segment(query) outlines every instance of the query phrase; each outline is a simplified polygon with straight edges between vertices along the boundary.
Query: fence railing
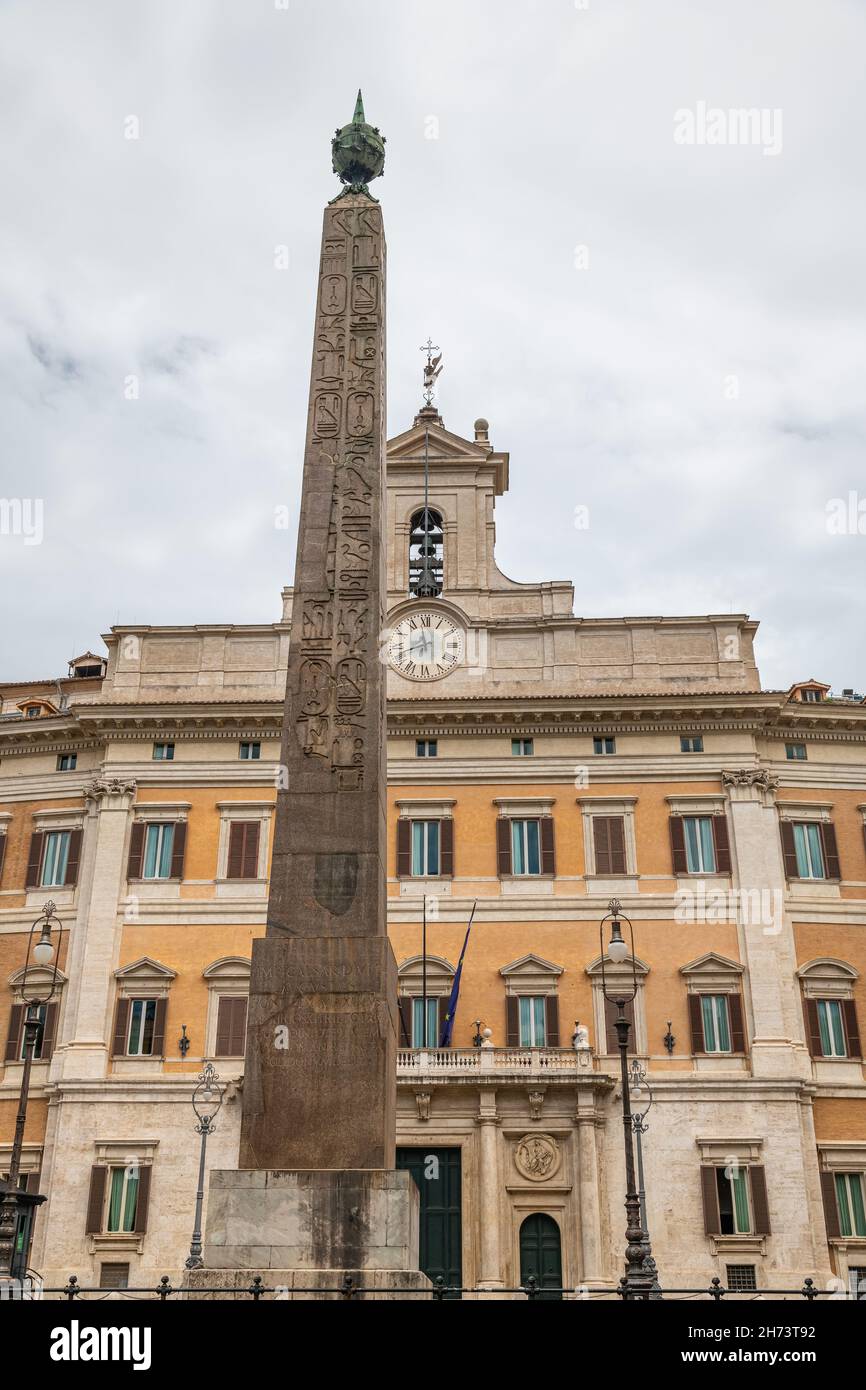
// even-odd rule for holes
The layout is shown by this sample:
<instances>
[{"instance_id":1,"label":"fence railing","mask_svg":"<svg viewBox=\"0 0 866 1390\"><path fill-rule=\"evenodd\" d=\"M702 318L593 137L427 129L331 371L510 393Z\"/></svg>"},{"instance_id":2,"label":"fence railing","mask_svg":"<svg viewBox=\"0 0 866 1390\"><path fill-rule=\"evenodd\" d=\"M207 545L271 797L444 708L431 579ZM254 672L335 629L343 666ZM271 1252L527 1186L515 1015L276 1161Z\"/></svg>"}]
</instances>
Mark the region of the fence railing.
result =
<instances>
[{"instance_id":1,"label":"fence railing","mask_svg":"<svg viewBox=\"0 0 866 1390\"><path fill-rule=\"evenodd\" d=\"M445 1074L464 1074L468 1072L505 1072L523 1074L541 1074L553 1072L572 1073L594 1069L590 1049L556 1048L509 1048L505 1047L441 1048L402 1049L397 1052L397 1076L422 1072Z\"/></svg>"}]
</instances>

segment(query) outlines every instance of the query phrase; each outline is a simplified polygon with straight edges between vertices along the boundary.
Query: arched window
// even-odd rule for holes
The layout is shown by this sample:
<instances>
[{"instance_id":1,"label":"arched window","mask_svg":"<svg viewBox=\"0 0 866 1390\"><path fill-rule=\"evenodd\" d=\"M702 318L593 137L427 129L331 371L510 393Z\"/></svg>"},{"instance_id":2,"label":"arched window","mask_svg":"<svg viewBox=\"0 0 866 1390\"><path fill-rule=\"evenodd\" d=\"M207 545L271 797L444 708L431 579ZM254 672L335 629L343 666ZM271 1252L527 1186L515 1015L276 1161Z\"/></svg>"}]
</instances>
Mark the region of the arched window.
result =
<instances>
[{"instance_id":1,"label":"arched window","mask_svg":"<svg viewBox=\"0 0 866 1390\"><path fill-rule=\"evenodd\" d=\"M444 566L444 534L441 514L429 507L420 509L411 517L409 545L409 592L416 596L426 598L435 597L442 593Z\"/></svg>"}]
</instances>

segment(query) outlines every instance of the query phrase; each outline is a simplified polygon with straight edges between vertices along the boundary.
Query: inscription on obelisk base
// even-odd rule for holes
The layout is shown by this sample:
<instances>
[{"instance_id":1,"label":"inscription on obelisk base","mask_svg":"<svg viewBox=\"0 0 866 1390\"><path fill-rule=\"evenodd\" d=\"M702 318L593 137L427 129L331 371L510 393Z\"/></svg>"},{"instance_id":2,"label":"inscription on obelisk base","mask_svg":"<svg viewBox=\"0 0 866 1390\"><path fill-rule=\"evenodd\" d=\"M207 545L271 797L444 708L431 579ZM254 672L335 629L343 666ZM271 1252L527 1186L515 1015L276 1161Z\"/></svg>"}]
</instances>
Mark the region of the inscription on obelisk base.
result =
<instances>
[{"instance_id":1,"label":"inscription on obelisk base","mask_svg":"<svg viewBox=\"0 0 866 1390\"><path fill-rule=\"evenodd\" d=\"M211 1173L202 1268L189 1274L189 1288L248 1288L254 1275L292 1297L326 1297L291 1290L339 1288L347 1273L381 1299L429 1286L418 1268L418 1194L410 1174L395 1170L397 1005L396 966L386 929L385 760L385 675L378 648L385 621L385 245L381 208L365 186L384 166L384 139L365 122L360 92L354 118L331 142L335 169L347 187L324 213L282 746L285 785L278 793L266 936L253 945L239 1168Z\"/></svg>"}]
</instances>

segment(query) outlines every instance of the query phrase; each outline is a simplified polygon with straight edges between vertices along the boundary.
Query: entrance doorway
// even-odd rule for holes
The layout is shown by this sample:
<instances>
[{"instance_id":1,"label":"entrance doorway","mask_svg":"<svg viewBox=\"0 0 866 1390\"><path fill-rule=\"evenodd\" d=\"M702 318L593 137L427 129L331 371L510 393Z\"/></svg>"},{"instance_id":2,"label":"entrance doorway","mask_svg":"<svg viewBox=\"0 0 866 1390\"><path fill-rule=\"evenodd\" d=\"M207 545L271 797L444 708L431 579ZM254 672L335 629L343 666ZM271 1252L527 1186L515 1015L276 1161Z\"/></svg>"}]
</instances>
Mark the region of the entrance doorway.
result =
<instances>
[{"instance_id":1,"label":"entrance doorway","mask_svg":"<svg viewBox=\"0 0 866 1390\"><path fill-rule=\"evenodd\" d=\"M561 1242L559 1227L551 1216L541 1213L534 1213L525 1219L520 1228L520 1281L523 1285L531 1275L535 1277L537 1287L541 1289L540 1298L549 1301L562 1301L562 1275Z\"/></svg>"},{"instance_id":2,"label":"entrance doorway","mask_svg":"<svg viewBox=\"0 0 866 1390\"><path fill-rule=\"evenodd\" d=\"M460 1148L397 1148L396 1167L411 1172L420 1194L420 1268L432 1281L441 1276L447 1286L459 1287L462 1283L461 1155Z\"/></svg>"}]
</instances>

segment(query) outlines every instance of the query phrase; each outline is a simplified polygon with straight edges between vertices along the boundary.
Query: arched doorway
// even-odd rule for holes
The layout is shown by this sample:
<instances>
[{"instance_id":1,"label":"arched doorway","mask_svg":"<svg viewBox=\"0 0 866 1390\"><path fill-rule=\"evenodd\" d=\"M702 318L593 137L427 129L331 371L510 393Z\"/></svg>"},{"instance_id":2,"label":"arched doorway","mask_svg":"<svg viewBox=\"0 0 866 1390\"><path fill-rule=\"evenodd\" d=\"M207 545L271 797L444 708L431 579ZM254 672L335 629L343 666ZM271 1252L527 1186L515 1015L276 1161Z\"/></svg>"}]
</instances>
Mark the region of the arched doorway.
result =
<instances>
[{"instance_id":1,"label":"arched doorway","mask_svg":"<svg viewBox=\"0 0 866 1390\"><path fill-rule=\"evenodd\" d=\"M538 1288L551 1292L542 1292L538 1297L551 1301L562 1300L562 1269L560 1232L556 1221L545 1213L534 1213L525 1219L520 1228L520 1281L523 1285L530 1275L534 1276Z\"/></svg>"}]
</instances>

